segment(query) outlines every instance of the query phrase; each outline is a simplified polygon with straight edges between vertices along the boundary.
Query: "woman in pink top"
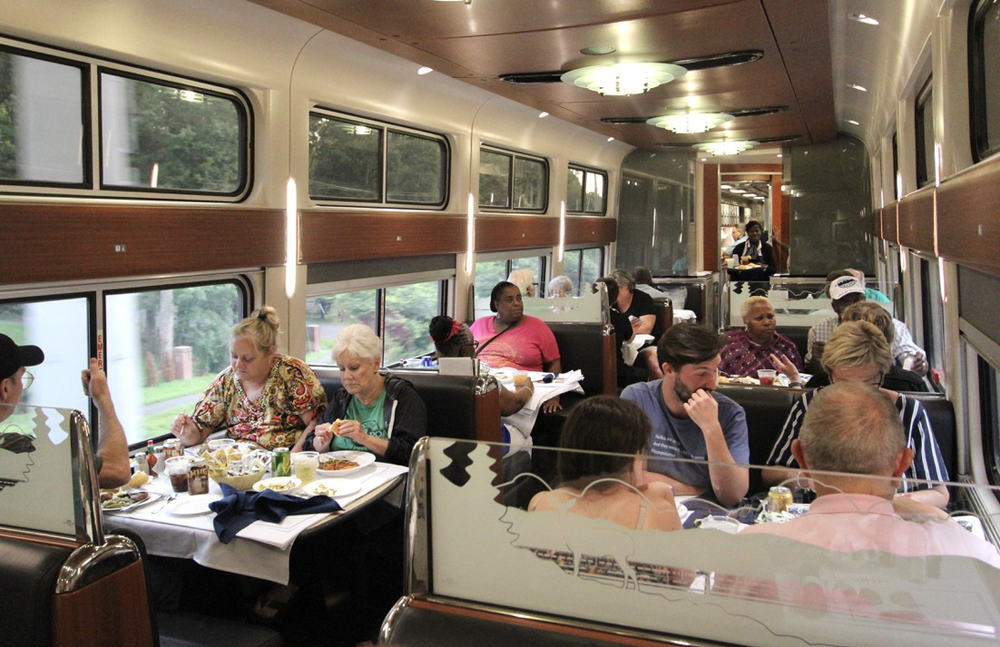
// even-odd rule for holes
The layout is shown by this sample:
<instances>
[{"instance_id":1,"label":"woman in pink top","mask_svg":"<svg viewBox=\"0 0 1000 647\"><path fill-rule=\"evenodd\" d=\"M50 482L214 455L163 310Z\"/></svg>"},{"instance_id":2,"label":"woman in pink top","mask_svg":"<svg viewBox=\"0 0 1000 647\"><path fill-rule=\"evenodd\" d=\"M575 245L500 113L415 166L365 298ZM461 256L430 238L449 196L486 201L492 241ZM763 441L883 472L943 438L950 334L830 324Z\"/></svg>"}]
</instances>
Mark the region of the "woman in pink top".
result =
<instances>
[{"instance_id":1,"label":"woman in pink top","mask_svg":"<svg viewBox=\"0 0 1000 647\"><path fill-rule=\"evenodd\" d=\"M524 315L521 293L518 286L503 280L492 289L490 309L497 314L479 319L470 327L478 346L477 357L493 368L509 367L521 370L557 373L561 371L560 353L553 334L546 324L539 319ZM557 397L544 402L543 410L548 412L561 409Z\"/></svg>"}]
</instances>

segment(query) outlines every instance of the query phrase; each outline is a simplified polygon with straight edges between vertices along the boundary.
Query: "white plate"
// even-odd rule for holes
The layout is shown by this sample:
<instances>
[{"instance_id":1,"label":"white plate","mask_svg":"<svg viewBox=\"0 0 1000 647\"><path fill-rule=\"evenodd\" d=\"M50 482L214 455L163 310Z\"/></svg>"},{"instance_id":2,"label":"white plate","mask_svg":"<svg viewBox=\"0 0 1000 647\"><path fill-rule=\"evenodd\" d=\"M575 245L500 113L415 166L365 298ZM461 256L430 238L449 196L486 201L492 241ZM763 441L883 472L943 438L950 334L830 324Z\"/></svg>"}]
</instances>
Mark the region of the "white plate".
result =
<instances>
[{"instance_id":1,"label":"white plate","mask_svg":"<svg viewBox=\"0 0 1000 647\"><path fill-rule=\"evenodd\" d=\"M302 487L302 493L311 496L319 494L336 498L346 497L357 493L361 488L361 483L350 479L328 478L310 482ZM323 490L328 488L334 491L333 495Z\"/></svg>"},{"instance_id":2,"label":"white plate","mask_svg":"<svg viewBox=\"0 0 1000 647\"><path fill-rule=\"evenodd\" d=\"M356 473L375 462L376 458L374 454L368 452L358 451L337 451L321 454L320 461L322 465L323 458L338 458L350 460L358 463L358 467L341 470L327 470L319 469L318 474L324 477L341 477Z\"/></svg>"},{"instance_id":3,"label":"white plate","mask_svg":"<svg viewBox=\"0 0 1000 647\"><path fill-rule=\"evenodd\" d=\"M302 483L300 479L292 477L273 477L259 481L253 485L253 489L257 492L262 492L267 489L284 494L290 494L299 488Z\"/></svg>"},{"instance_id":4,"label":"white plate","mask_svg":"<svg viewBox=\"0 0 1000 647\"><path fill-rule=\"evenodd\" d=\"M193 516L202 515L210 513L209 504L222 498L222 497L216 494L204 494L206 495L183 496L167 505L166 510L169 513L176 516Z\"/></svg>"},{"instance_id":5,"label":"white plate","mask_svg":"<svg viewBox=\"0 0 1000 647\"><path fill-rule=\"evenodd\" d=\"M130 490L130 493L134 493L143 492L149 496L140 501L135 501L122 507L116 508L105 508L104 505L107 502L101 502L102 510L108 513L118 513L130 511L145 505L162 497L162 495L144 490L134 489L136 490Z\"/></svg>"}]
</instances>

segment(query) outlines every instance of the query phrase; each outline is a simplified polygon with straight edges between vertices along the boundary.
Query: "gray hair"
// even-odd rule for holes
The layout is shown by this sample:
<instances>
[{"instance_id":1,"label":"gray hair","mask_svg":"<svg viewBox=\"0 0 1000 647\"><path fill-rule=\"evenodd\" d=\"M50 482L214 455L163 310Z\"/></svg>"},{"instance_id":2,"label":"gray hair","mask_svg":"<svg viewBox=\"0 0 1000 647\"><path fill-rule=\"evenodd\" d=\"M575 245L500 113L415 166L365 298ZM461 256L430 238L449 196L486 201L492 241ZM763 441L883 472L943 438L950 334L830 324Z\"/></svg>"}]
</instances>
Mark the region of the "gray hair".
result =
<instances>
[{"instance_id":1,"label":"gray hair","mask_svg":"<svg viewBox=\"0 0 1000 647\"><path fill-rule=\"evenodd\" d=\"M572 281L566 275L562 275L553 278L547 285L547 297L567 296L571 296L574 289Z\"/></svg>"},{"instance_id":2,"label":"gray hair","mask_svg":"<svg viewBox=\"0 0 1000 647\"><path fill-rule=\"evenodd\" d=\"M335 339L331 353L332 359L336 362L339 356L345 351L351 356L360 359L374 362L381 359L382 347L380 338L367 326L360 324L352 324L340 331Z\"/></svg>"},{"instance_id":3,"label":"gray hair","mask_svg":"<svg viewBox=\"0 0 1000 647\"><path fill-rule=\"evenodd\" d=\"M905 447L904 429L897 410L886 395L870 385L857 383L836 383L817 391L804 417L800 440L809 469L867 475L890 475L900 451Z\"/></svg>"},{"instance_id":4,"label":"gray hair","mask_svg":"<svg viewBox=\"0 0 1000 647\"><path fill-rule=\"evenodd\" d=\"M740 308L741 317L744 323L746 323L754 307L760 304L766 304L773 309L773 306L768 298L761 296L753 296L744 301Z\"/></svg>"},{"instance_id":5,"label":"gray hair","mask_svg":"<svg viewBox=\"0 0 1000 647\"><path fill-rule=\"evenodd\" d=\"M620 289L624 287L628 288L630 292L634 292L636 289L636 283L632 276L622 269L617 269L612 272L611 276L618 285Z\"/></svg>"}]
</instances>

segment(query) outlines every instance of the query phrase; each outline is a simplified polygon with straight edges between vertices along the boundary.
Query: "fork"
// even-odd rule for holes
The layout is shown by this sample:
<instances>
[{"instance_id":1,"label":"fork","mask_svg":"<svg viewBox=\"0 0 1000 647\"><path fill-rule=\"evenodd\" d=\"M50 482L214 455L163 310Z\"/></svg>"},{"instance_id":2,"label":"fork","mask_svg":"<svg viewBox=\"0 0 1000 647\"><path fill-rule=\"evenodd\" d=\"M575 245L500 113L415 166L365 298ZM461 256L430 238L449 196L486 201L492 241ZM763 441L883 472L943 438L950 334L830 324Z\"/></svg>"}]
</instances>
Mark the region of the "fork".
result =
<instances>
[{"instance_id":1,"label":"fork","mask_svg":"<svg viewBox=\"0 0 1000 647\"><path fill-rule=\"evenodd\" d=\"M148 514L156 514L160 512L171 502L176 499L178 493L173 493L168 497L153 511Z\"/></svg>"}]
</instances>

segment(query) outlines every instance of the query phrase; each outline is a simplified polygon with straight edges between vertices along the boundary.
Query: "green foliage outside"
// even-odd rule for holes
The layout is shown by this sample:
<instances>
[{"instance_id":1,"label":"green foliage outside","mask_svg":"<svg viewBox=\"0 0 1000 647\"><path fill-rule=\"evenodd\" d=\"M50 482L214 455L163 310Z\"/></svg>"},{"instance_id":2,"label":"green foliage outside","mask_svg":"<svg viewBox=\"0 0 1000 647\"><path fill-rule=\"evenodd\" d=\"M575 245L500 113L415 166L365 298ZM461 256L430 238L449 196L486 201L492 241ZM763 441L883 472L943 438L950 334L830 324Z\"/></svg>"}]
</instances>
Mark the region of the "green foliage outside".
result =
<instances>
[{"instance_id":1,"label":"green foliage outside","mask_svg":"<svg viewBox=\"0 0 1000 647\"><path fill-rule=\"evenodd\" d=\"M13 70L13 56L4 52L0 51L0 178L18 178L16 143L15 114L17 103L16 88L14 87Z\"/></svg>"},{"instance_id":2,"label":"green foliage outside","mask_svg":"<svg viewBox=\"0 0 1000 647\"><path fill-rule=\"evenodd\" d=\"M534 210L543 208L545 204L546 184L546 167L542 162L520 158L515 158L514 173L514 199L513 208L518 209Z\"/></svg>"},{"instance_id":3,"label":"green foliage outside","mask_svg":"<svg viewBox=\"0 0 1000 647\"><path fill-rule=\"evenodd\" d=\"M381 169L382 129L360 125L337 119L311 114L309 138L309 192L312 196L336 199L373 201L381 198Z\"/></svg>"},{"instance_id":4,"label":"green foliage outside","mask_svg":"<svg viewBox=\"0 0 1000 647\"><path fill-rule=\"evenodd\" d=\"M387 200L391 202L399 202L425 204L437 204L444 201L446 150L444 144L439 141L397 132L389 132L387 144Z\"/></svg>"}]
</instances>

